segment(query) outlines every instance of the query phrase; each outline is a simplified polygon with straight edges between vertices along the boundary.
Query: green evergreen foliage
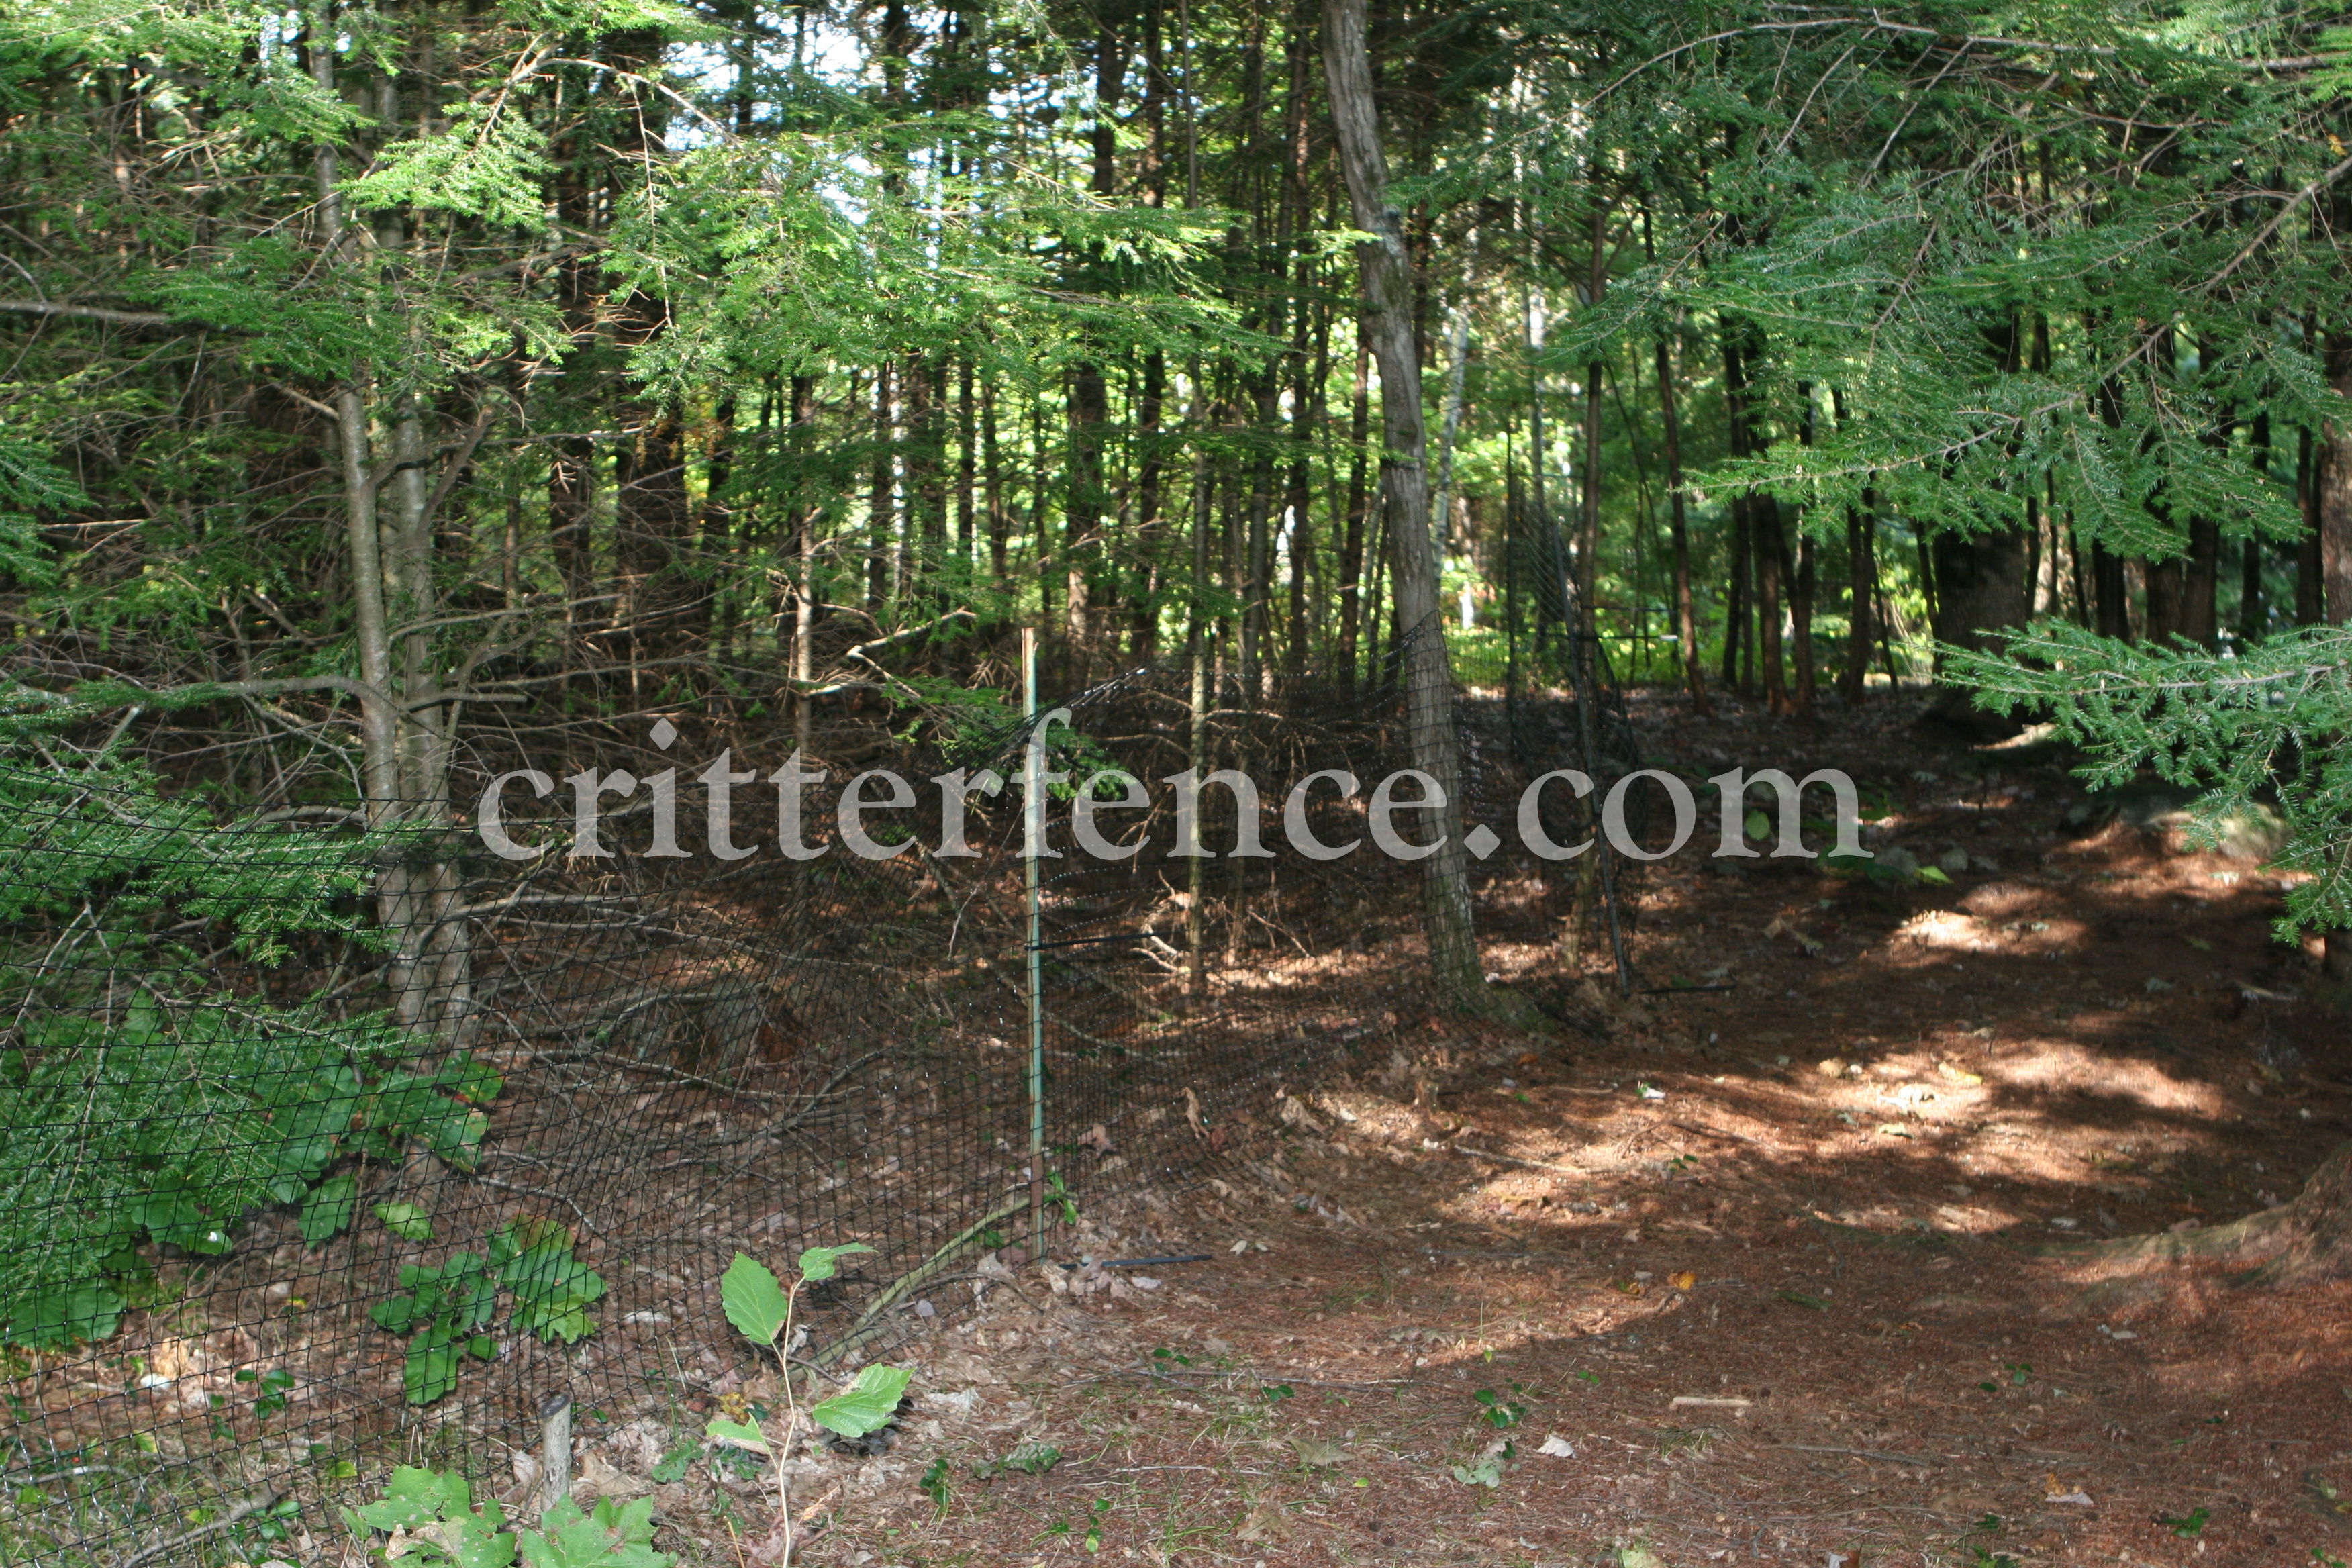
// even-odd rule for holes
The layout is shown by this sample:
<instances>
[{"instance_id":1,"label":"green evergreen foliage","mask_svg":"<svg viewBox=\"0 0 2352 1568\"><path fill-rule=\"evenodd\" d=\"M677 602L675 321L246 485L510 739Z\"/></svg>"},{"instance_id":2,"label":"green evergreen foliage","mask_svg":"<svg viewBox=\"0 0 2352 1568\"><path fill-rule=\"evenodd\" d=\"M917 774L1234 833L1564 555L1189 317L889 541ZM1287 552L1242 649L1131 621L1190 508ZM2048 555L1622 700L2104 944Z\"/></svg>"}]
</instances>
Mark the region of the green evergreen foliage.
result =
<instances>
[{"instance_id":1,"label":"green evergreen foliage","mask_svg":"<svg viewBox=\"0 0 2352 1568\"><path fill-rule=\"evenodd\" d=\"M2282 635L2226 659L2192 647L2133 647L2061 625L2041 625L2009 640L2003 658L1952 652L1955 677L1976 687L1980 706L2048 719L2056 733L2084 745L2091 759L2083 774L2095 787L2130 784L2143 770L2202 793L2193 810L2195 834L2207 845L2221 843L2223 824L2273 802L2288 825L2290 840L2273 863L2281 870L2307 874L2287 891L2280 934L2352 927L2352 751L2342 739L2352 732L2352 632L2330 626Z\"/></svg>"}]
</instances>

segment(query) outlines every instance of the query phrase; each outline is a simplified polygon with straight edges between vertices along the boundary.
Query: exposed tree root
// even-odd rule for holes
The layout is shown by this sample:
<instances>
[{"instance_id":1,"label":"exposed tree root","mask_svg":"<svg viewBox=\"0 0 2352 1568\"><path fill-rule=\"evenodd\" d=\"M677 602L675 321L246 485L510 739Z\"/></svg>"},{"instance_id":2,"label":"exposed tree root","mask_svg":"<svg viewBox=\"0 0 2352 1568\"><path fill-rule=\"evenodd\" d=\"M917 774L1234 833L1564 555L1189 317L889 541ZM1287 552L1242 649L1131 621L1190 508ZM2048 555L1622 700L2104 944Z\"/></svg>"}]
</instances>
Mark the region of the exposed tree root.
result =
<instances>
[{"instance_id":1,"label":"exposed tree root","mask_svg":"<svg viewBox=\"0 0 2352 1568\"><path fill-rule=\"evenodd\" d=\"M2352 1275L2352 1142L2330 1154L2291 1201L2226 1224L2066 1248L2068 1256L2137 1271L2173 1263L2213 1263L2247 1268L2235 1283L2270 1288L2292 1288ZM2118 1281L2111 1279L2085 1295L2108 1294Z\"/></svg>"}]
</instances>

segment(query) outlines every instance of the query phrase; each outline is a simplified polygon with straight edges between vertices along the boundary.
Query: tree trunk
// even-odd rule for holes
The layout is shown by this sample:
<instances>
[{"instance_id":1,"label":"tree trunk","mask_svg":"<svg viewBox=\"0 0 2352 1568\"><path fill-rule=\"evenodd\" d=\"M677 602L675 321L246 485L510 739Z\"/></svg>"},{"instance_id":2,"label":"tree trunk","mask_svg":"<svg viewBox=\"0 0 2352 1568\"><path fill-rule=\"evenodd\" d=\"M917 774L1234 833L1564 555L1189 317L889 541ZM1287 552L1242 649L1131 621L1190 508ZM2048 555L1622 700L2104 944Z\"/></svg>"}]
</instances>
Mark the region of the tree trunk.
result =
<instances>
[{"instance_id":1,"label":"tree trunk","mask_svg":"<svg viewBox=\"0 0 2352 1568\"><path fill-rule=\"evenodd\" d=\"M1861 506L1848 508L1847 519L1849 617L1850 621L1845 667L1841 673L1841 694L1849 708L1864 701L1874 637L1873 616L1876 575L1874 493L1865 487Z\"/></svg>"},{"instance_id":2,"label":"tree trunk","mask_svg":"<svg viewBox=\"0 0 2352 1568\"><path fill-rule=\"evenodd\" d=\"M2219 525L2210 518L2194 517L2189 525L2189 552L2183 563L2183 601L2179 635L2209 649L2218 645L2217 604L2221 553Z\"/></svg>"},{"instance_id":3,"label":"tree trunk","mask_svg":"<svg viewBox=\"0 0 2352 1568\"><path fill-rule=\"evenodd\" d=\"M2337 418L2327 423L2315 478L2320 588L2318 609L2328 626L2352 626L2352 422ZM2330 333L2326 340L2326 361L2330 383L2340 396L2352 396L2352 335ZM2329 931L2325 939L2325 964L2327 974L2337 982L2352 980L2352 930Z\"/></svg>"},{"instance_id":4,"label":"tree trunk","mask_svg":"<svg viewBox=\"0 0 2352 1568\"><path fill-rule=\"evenodd\" d=\"M877 618L883 614L889 594L891 539L895 473L892 414L892 365L887 358L876 366L873 410L873 447L867 511L866 609Z\"/></svg>"},{"instance_id":5,"label":"tree trunk","mask_svg":"<svg viewBox=\"0 0 2352 1568\"><path fill-rule=\"evenodd\" d=\"M1339 622L1335 658L1344 689L1352 691L1357 669L1362 611L1362 586L1369 501L1367 482L1368 468L1370 344L1360 322L1350 405L1350 465L1345 503L1345 517L1340 564Z\"/></svg>"},{"instance_id":6,"label":"tree trunk","mask_svg":"<svg viewBox=\"0 0 2352 1568\"><path fill-rule=\"evenodd\" d=\"M2168 645L2175 637L2184 634L2187 619L2187 590L2185 564L2180 557L2161 561L2149 561L2145 563L2146 600L2145 629L2147 639L2153 644Z\"/></svg>"},{"instance_id":7,"label":"tree trunk","mask_svg":"<svg viewBox=\"0 0 2352 1568\"><path fill-rule=\"evenodd\" d=\"M2297 492L2305 525L2296 548L2295 621L2298 626L2320 625L2326 622L2320 500L2321 449L2315 446L2311 429L2304 428L2298 434Z\"/></svg>"},{"instance_id":8,"label":"tree trunk","mask_svg":"<svg viewBox=\"0 0 2352 1568\"><path fill-rule=\"evenodd\" d=\"M1403 653L1409 742L1416 765L1433 777L1445 803L1436 813L1437 850L1424 861L1426 917L1433 977L1442 998L1458 1007L1474 1003L1483 992L1461 819L1462 782L1452 679L1439 608L1439 580L1430 535L1419 357L1413 327L1414 281L1400 215L1390 204L1366 37L1366 0L1324 0L1324 58L1339 155L1351 199L1356 227L1376 237L1357 247L1364 287L1366 329L1381 374L1383 424L1381 491L1391 550L1400 622L1412 634Z\"/></svg>"},{"instance_id":9,"label":"tree trunk","mask_svg":"<svg viewBox=\"0 0 2352 1568\"><path fill-rule=\"evenodd\" d=\"M2326 426L2324 446L2318 456L2315 485L2319 588L2315 608L2326 625L2352 626L2352 422L2337 418ZM2352 397L2352 335L2330 334L2326 341L2326 359L2331 384L2340 396Z\"/></svg>"},{"instance_id":10,"label":"tree trunk","mask_svg":"<svg viewBox=\"0 0 2352 1568\"><path fill-rule=\"evenodd\" d=\"M1139 449L1135 538L1139 552L1158 560L1166 526L1161 516L1164 465L1160 434L1166 392L1166 365L1163 353L1154 348L1145 358L1136 420L1136 440ZM1157 644L1159 607L1150 583L1139 581L1131 604L1131 656L1139 662L1153 658Z\"/></svg>"},{"instance_id":11,"label":"tree trunk","mask_svg":"<svg viewBox=\"0 0 2352 1568\"><path fill-rule=\"evenodd\" d=\"M2096 628L2100 635L2127 641L2132 638L2128 587L2124 558L2110 552L2104 543L2095 541L2092 547L2092 589Z\"/></svg>"},{"instance_id":12,"label":"tree trunk","mask_svg":"<svg viewBox=\"0 0 2352 1568\"><path fill-rule=\"evenodd\" d=\"M982 437L983 458L984 505L986 509L992 581L1000 586L1008 585L1008 556L1011 518L1003 494L1003 477L997 410L993 385L982 388Z\"/></svg>"},{"instance_id":13,"label":"tree trunk","mask_svg":"<svg viewBox=\"0 0 2352 1568\"><path fill-rule=\"evenodd\" d=\"M1731 525L1728 537L1729 577L1726 596L1725 639L1721 660L1720 681L1724 687L1748 696L1752 671L1744 656L1748 642L1750 541L1749 508L1747 496L1736 493L1730 500Z\"/></svg>"},{"instance_id":14,"label":"tree trunk","mask_svg":"<svg viewBox=\"0 0 2352 1568\"><path fill-rule=\"evenodd\" d=\"M816 576L816 524L820 511L812 496L795 497L793 508L796 566L795 601L790 670L800 694L794 703L795 749L807 751L812 734L814 700L805 694L814 685L814 635L821 600ZM804 474L808 443L814 439L816 416L814 377L800 375L791 379L791 445L803 458Z\"/></svg>"},{"instance_id":15,"label":"tree trunk","mask_svg":"<svg viewBox=\"0 0 2352 1568\"><path fill-rule=\"evenodd\" d=\"M1795 687L1791 695L1794 710L1801 715L1814 711L1817 691L1817 668L1812 629L1816 576L1815 545L1811 538L1801 533L1797 546L1797 559L1790 596L1794 647Z\"/></svg>"},{"instance_id":16,"label":"tree trunk","mask_svg":"<svg viewBox=\"0 0 2352 1568\"><path fill-rule=\"evenodd\" d=\"M1788 563L1787 543L1776 497L1759 491L1748 499L1749 529L1757 572L1757 611L1763 697L1769 712L1786 713L1790 706L1786 682L1782 630L1782 598Z\"/></svg>"},{"instance_id":17,"label":"tree trunk","mask_svg":"<svg viewBox=\"0 0 2352 1568\"><path fill-rule=\"evenodd\" d=\"M1686 686L1692 700L1694 712L1704 716L1711 711L1705 691L1693 596L1685 493L1681 465L1679 424L1675 392L1674 367L1668 341L1662 336L1655 344L1670 517L1670 534L1674 563L1674 588L1677 634Z\"/></svg>"},{"instance_id":18,"label":"tree trunk","mask_svg":"<svg viewBox=\"0 0 2352 1568\"><path fill-rule=\"evenodd\" d=\"M2237 623L2241 642L2250 642L2263 635L2265 620L2262 568L2265 542L2258 535L2249 534L2242 541L2240 597ZM2268 479L2273 452L2268 410L2257 412L2252 425L2252 438L2257 471Z\"/></svg>"},{"instance_id":19,"label":"tree trunk","mask_svg":"<svg viewBox=\"0 0 2352 1568\"><path fill-rule=\"evenodd\" d=\"M2021 530L2006 530L1966 535L1948 531L1935 533L1931 550L1936 584L1932 624L1938 642L1969 649L1990 650L2000 647L2004 631L2021 625L2026 617L2026 537ZM1938 695L1933 716L1972 730L1990 731L2004 723L1975 709L1966 689L1946 687Z\"/></svg>"}]
</instances>

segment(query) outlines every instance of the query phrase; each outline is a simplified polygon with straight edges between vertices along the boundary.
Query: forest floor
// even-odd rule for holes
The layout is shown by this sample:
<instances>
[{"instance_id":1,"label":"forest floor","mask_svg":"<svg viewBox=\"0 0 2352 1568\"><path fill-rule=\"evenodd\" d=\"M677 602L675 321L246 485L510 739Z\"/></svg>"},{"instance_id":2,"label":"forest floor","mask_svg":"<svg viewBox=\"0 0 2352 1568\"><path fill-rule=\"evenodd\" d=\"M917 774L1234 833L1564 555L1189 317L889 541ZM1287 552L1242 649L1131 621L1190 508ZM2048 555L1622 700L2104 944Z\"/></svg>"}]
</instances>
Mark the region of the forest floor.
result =
<instances>
[{"instance_id":1,"label":"forest floor","mask_svg":"<svg viewBox=\"0 0 2352 1568\"><path fill-rule=\"evenodd\" d=\"M1087 1217L1097 1257L1204 1253L1207 1260L1119 1269L1037 1270L954 1286L908 1351L918 1391L888 1452L812 1461L793 1489L811 1563L1493 1564L2326 1564L2352 1557L2351 1284L2270 1291L2185 1264L2131 1271L2074 1244L2230 1219L2288 1196L2346 1133L2352 1100L2352 1025L2321 1002L2306 955L2273 939L2281 887L2250 861L2184 850L2177 834L2121 820L2070 836L2060 820L2082 789L2046 750L1974 747L1913 729L1911 704L1883 701L1806 731L1738 712L1699 722L1652 703L1641 720L1666 763L1698 774L1774 750L1853 771L1884 815L1874 840L1952 867L1948 886L1832 879L1808 861L1683 859L1645 877L1633 953L1646 982L1718 987L1607 1004L1593 1026L1547 1035L1406 1016L1353 1075L1295 1089L1205 1187L1141 1197ZM657 1491L667 1544L710 1562L756 1560L761 1485L700 1468Z\"/></svg>"}]
</instances>

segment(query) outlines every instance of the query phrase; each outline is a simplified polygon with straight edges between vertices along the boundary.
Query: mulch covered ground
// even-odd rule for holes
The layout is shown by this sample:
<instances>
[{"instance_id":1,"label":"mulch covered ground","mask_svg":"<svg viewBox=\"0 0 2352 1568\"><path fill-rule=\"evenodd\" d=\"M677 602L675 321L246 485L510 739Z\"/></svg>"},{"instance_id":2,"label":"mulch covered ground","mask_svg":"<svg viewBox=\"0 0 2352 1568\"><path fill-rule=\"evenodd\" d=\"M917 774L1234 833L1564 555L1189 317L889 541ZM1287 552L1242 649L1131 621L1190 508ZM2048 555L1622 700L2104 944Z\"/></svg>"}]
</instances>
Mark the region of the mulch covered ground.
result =
<instances>
[{"instance_id":1,"label":"mulch covered ground","mask_svg":"<svg viewBox=\"0 0 2352 1568\"><path fill-rule=\"evenodd\" d=\"M2163 825L2061 827L2078 789L2051 754L1922 737L1901 704L1803 730L1737 714L1702 722L1645 713L1670 765L1701 775L1737 761L1849 767L1882 817L1872 841L1951 868L1946 886L1832 879L1809 861L1683 859L1644 877L1632 949L1646 986L1715 987L1614 1000L1603 988L1565 996L1570 1024L1539 1034L1402 1014L1339 1079L1286 1086L1203 1186L1095 1212L1071 1247L1102 1258L1203 1253L1204 1261L961 1279L938 1290L911 1349L917 1391L888 1452L814 1462L793 1483L813 1563L2322 1563L2352 1559L2352 1286L2252 1289L2196 1265L2122 1268L2078 1244L2233 1218L2288 1196L2347 1132L2352 1021L2324 1005L2308 954L2273 940L2281 887L2251 861L2186 852ZM713 1562L741 1561L768 1533L770 1487L709 1460L656 1489L668 1547ZM704 1383L663 1418L690 1431L712 1410L774 1391L746 1365ZM608 1486L635 1491L669 1434L612 1434ZM1506 981L1557 973L1542 950L1490 952Z\"/></svg>"}]
</instances>

